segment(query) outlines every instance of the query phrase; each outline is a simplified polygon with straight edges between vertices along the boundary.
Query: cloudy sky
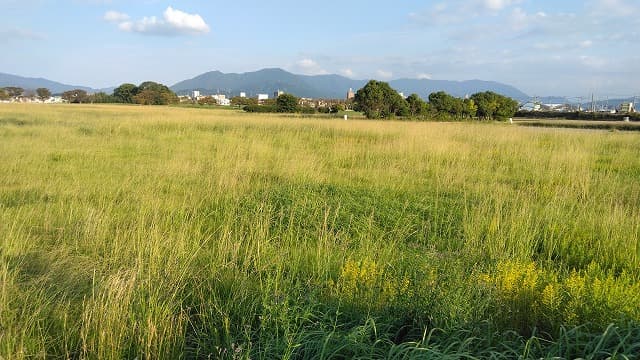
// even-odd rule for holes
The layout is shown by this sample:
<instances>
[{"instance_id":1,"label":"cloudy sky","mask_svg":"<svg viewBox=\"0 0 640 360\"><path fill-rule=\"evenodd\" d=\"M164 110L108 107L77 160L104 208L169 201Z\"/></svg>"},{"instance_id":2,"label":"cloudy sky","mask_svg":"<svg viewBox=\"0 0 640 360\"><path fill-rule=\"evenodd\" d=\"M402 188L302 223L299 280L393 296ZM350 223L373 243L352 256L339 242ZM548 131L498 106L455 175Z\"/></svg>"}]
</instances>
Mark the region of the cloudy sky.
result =
<instances>
[{"instance_id":1,"label":"cloudy sky","mask_svg":"<svg viewBox=\"0 0 640 360\"><path fill-rule=\"evenodd\" d=\"M0 72L33 77L43 77L62 82L99 88L127 82L158 81L170 85L207 71L244 72L269 67L280 67L296 73L313 74L335 73L358 79L418 78L452 80L482 79L509 83L531 95L587 96L593 92L602 96L640 95L640 0L460 0L434 1L402 0L379 2L367 0L282 1L108 0L0 0Z\"/></svg>"}]
</instances>

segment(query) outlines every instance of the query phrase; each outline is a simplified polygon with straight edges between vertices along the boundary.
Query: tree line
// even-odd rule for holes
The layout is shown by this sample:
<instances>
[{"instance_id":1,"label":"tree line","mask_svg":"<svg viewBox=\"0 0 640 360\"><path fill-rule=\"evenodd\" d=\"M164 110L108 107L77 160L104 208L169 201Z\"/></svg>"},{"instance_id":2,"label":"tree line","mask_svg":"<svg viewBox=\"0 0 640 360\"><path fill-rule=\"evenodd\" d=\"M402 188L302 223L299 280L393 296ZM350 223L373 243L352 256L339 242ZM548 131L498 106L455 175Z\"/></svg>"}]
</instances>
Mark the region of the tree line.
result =
<instances>
[{"instance_id":1,"label":"tree line","mask_svg":"<svg viewBox=\"0 0 640 360\"><path fill-rule=\"evenodd\" d=\"M0 100L8 100L16 98L23 97L34 99L38 99L42 101L49 99L52 95L51 91L46 88L38 88L34 91L35 90L25 90L20 87L5 87L0 89Z\"/></svg>"},{"instance_id":2,"label":"tree line","mask_svg":"<svg viewBox=\"0 0 640 360\"><path fill-rule=\"evenodd\" d=\"M165 85L150 81L146 81L137 86L129 83L125 83L114 89L112 94L101 92L90 94L85 90L81 89L75 89L63 92L61 98L70 103L119 103L149 105L164 105L178 103L179 101L178 96ZM0 100L7 100L22 97L37 99L44 101L50 98L52 94L50 90L45 88L39 88L34 91L28 90L18 87L6 87L0 89Z\"/></svg>"},{"instance_id":3,"label":"tree line","mask_svg":"<svg viewBox=\"0 0 640 360\"><path fill-rule=\"evenodd\" d=\"M412 94L404 99L398 92L392 89L388 83L375 80L371 80L361 89L355 93L355 110L363 112L368 119L387 119L396 117L440 119L445 120L459 120L477 118L490 120L497 118L503 119L513 117L519 106L518 102L512 99L490 91L476 93L467 98L457 98L442 91L431 93L427 103L416 94Z\"/></svg>"},{"instance_id":4,"label":"tree line","mask_svg":"<svg viewBox=\"0 0 640 360\"><path fill-rule=\"evenodd\" d=\"M337 101L333 101L325 106L321 106L317 107L306 105L300 101L301 99L291 94L284 93L273 99L268 99L261 102L254 98L245 98L235 97L231 99L232 105L241 106L246 112L271 113L291 113L312 114L319 113L334 114L345 110L345 105Z\"/></svg>"},{"instance_id":5,"label":"tree line","mask_svg":"<svg viewBox=\"0 0 640 360\"><path fill-rule=\"evenodd\" d=\"M518 109L517 101L490 91L476 93L466 98L457 98L442 91L431 93L426 101L416 94L404 98L386 82L371 80L362 88L357 91L352 105L354 110L362 112L367 118L376 119L402 118L451 120L508 118L514 116ZM179 97L165 85L148 81L137 86L129 83L123 84L114 89L112 95L101 92L90 94L80 88L64 92L61 97L70 103L117 103L151 105L164 105L178 103ZM237 97L231 99L232 104L243 107L245 111L252 112L301 113L307 114L320 113L337 113L344 110L347 105L338 102L322 107L314 107L301 105L300 99L290 94L281 94L278 98L259 103L257 99ZM24 89L17 87L0 88L0 101L27 95ZM28 95L44 101L51 96L51 92L43 87Z\"/></svg>"},{"instance_id":6,"label":"tree line","mask_svg":"<svg viewBox=\"0 0 640 360\"><path fill-rule=\"evenodd\" d=\"M489 91L476 93L466 98L457 98L442 91L431 93L426 101L416 94L411 94L405 99L386 82L371 80L362 88L357 91L353 103L353 109L362 112L368 119L385 119L396 118L449 120L482 119L489 120L498 118L503 119L513 117L519 106L518 102L508 97ZM282 94L276 99L270 99L259 104L256 99L240 98L232 98L232 104L243 107L246 112L300 113L337 113L345 109L345 104L336 103L329 106L316 108L301 106L298 98L290 94Z\"/></svg>"}]
</instances>

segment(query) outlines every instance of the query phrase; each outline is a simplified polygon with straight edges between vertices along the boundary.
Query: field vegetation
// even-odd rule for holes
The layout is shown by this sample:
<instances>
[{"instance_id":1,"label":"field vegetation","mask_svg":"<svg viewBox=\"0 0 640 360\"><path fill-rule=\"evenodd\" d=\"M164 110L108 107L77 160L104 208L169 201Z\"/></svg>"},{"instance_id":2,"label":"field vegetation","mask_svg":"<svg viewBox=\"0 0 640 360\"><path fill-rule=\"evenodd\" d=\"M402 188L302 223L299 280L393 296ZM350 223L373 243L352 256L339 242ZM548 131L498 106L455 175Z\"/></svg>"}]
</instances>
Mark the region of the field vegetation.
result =
<instances>
[{"instance_id":1,"label":"field vegetation","mask_svg":"<svg viewBox=\"0 0 640 360\"><path fill-rule=\"evenodd\" d=\"M638 358L640 343L640 139L635 133L528 128L495 123L445 123L312 119L232 111L114 105L5 105L0 106L0 358L147 359L182 358L188 359L471 358Z\"/></svg>"}]
</instances>

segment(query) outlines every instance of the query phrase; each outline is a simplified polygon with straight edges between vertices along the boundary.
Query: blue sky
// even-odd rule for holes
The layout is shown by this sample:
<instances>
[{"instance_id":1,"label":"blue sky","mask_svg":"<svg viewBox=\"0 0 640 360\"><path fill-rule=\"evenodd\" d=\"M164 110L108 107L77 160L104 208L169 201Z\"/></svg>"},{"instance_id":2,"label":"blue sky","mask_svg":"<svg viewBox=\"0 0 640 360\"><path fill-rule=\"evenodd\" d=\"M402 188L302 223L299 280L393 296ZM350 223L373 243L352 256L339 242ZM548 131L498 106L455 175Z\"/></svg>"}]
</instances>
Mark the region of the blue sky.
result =
<instances>
[{"instance_id":1,"label":"blue sky","mask_svg":"<svg viewBox=\"0 0 640 360\"><path fill-rule=\"evenodd\" d=\"M158 81L170 85L207 71L244 72L269 67L280 67L295 73L310 74L335 73L358 79L418 78L452 80L482 79L509 83L531 95L587 96L593 92L602 96L640 96L640 0L466 0L432 1L399 0L388 2L329 0L318 2L285 1L101 0L0 0L0 71L23 76L42 77L71 84L106 87L126 82Z\"/></svg>"}]
</instances>

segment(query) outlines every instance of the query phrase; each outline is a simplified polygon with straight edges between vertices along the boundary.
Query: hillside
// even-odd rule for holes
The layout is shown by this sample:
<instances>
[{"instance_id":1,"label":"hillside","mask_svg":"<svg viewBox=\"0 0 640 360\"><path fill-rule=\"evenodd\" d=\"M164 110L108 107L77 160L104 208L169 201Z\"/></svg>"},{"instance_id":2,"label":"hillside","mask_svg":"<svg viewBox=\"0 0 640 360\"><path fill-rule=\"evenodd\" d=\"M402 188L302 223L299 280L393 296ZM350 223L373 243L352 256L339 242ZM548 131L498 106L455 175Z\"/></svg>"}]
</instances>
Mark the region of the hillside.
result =
<instances>
[{"instance_id":1,"label":"hillside","mask_svg":"<svg viewBox=\"0 0 640 360\"><path fill-rule=\"evenodd\" d=\"M249 96L265 93L270 95L279 90L301 97L316 98L344 98L349 88L356 90L364 86L368 80L356 80L337 75L297 75L278 68L271 68L245 73L223 73L219 71L213 71L202 74L190 79L179 82L170 88L178 94L187 94L194 90L199 90L206 94L220 93L234 96L244 91ZM460 81L413 79L397 79L389 82L392 87L407 96L412 93L416 93L426 100L431 92L443 91L458 97L463 97L478 92L490 90L517 100L526 100L530 97L513 86L497 82L476 80ZM42 78L32 78L3 73L0 73L0 87L15 86L33 90L40 87L48 88L55 94L74 89L82 89L92 93L100 91L111 93L114 88L100 89L94 89L86 86L70 85Z\"/></svg>"},{"instance_id":2,"label":"hillside","mask_svg":"<svg viewBox=\"0 0 640 360\"><path fill-rule=\"evenodd\" d=\"M0 87L7 87L11 86L18 87L29 90L34 90L38 88L46 88L55 94L75 89L81 89L90 92L95 92L95 90L85 86L69 85L54 81L42 78L32 78L3 73L0 73Z\"/></svg>"},{"instance_id":3,"label":"hillside","mask_svg":"<svg viewBox=\"0 0 640 360\"><path fill-rule=\"evenodd\" d=\"M219 71L208 72L178 83L170 88L178 93L186 94L194 90L199 90L206 93L223 93L233 96L245 91L249 97L260 93L272 94L278 90L284 91L300 97L321 98L344 98L349 88L356 90L365 85L368 80L355 80L337 75L324 75L310 76L293 74L281 69L264 69L258 71L239 74L235 73L226 74ZM512 86L496 82L475 80L465 81L399 79L388 82L394 89L407 95L415 93L426 99L431 92L444 91L458 97L463 97L477 92L490 90L519 100L529 99L528 95Z\"/></svg>"}]
</instances>

